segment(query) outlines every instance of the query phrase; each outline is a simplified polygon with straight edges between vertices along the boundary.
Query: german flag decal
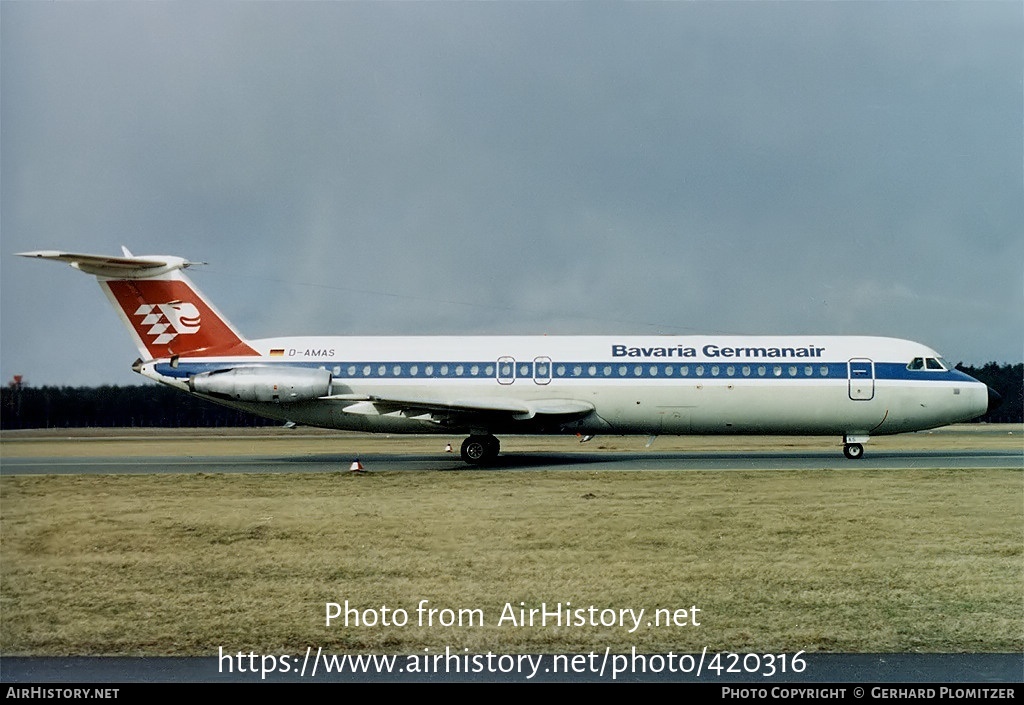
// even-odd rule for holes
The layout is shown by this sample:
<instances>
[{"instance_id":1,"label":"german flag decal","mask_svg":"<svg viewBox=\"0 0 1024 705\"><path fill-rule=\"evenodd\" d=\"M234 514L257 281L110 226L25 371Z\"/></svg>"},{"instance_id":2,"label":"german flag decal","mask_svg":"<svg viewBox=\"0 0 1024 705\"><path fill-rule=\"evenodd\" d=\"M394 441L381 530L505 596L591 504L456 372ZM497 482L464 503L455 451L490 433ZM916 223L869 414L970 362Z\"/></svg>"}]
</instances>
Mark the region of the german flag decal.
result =
<instances>
[{"instance_id":1,"label":"german flag decal","mask_svg":"<svg viewBox=\"0 0 1024 705\"><path fill-rule=\"evenodd\" d=\"M284 357L284 349L271 349L269 355L272 357Z\"/></svg>"}]
</instances>

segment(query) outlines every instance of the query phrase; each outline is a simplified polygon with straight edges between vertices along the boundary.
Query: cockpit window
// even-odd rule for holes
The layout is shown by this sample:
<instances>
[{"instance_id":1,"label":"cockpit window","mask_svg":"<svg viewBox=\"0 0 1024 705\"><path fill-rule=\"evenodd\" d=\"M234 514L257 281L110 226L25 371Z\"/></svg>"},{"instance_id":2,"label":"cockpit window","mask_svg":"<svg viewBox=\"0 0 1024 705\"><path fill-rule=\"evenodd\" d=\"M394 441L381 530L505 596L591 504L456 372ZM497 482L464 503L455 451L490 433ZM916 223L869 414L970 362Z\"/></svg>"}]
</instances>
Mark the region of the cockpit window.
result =
<instances>
[{"instance_id":1,"label":"cockpit window","mask_svg":"<svg viewBox=\"0 0 1024 705\"><path fill-rule=\"evenodd\" d=\"M944 361L939 358L929 357L916 357L908 364L907 369L912 370L933 370L944 371L948 369Z\"/></svg>"}]
</instances>

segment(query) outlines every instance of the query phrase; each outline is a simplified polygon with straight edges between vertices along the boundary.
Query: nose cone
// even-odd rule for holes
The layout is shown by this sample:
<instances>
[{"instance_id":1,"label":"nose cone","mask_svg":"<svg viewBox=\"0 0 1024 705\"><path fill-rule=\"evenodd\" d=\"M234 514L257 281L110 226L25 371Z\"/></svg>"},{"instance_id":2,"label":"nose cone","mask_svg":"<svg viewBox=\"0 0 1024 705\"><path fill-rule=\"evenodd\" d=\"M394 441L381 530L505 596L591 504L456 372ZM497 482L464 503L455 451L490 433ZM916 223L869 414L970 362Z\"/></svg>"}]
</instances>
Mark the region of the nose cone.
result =
<instances>
[{"instance_id":1,"label":"nose cone","mask_svg":"<svg viewBox=\"0 0 1024 705\"><path fill-rule=\"evenodd\" d=\"M992 388L988 386L988 402L987 413L991 413L1000 406L1003 400L1002 396Z\"/></svg>"}]
</instances>

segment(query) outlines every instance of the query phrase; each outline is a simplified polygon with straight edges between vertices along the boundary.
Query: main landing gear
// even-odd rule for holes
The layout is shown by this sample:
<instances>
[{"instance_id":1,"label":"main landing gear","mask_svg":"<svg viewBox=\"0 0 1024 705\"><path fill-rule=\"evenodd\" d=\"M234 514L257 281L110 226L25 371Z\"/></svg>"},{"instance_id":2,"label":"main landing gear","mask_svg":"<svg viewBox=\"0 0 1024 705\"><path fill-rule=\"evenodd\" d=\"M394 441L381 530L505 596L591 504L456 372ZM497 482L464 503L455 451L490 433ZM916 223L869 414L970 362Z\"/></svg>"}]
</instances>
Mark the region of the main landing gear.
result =
<instances>
[{"instance_id":1,"label":"main landing gear","mask_svg":"<svg viewBox=\"0 0 1024 705\"><path fill-rule=\"evenodd\" d=\"M463 460L468 463L474 465L486 465L491 463L498 455L500 448L500 444L497 438L492 435L473 435L465 439L461 447L461 455Z\"/></svg>"}]
</instances>

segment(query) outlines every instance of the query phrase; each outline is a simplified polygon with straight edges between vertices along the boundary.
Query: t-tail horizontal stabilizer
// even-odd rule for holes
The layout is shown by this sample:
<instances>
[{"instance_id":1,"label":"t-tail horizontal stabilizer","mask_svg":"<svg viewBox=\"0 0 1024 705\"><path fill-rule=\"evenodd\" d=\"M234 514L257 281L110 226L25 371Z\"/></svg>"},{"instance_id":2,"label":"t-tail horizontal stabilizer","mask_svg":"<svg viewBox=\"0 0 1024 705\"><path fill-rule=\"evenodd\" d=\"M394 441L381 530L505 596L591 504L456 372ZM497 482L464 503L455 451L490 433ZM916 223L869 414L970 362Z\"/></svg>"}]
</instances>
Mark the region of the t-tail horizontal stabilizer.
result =
<instances>
[{"instance_id":1,"label":"t-tail horizontal stabilizer","mask_svg":"<svg viewBox=\"0 0 1024 705\"><path fill-rule=\"evenodd\" d=\"M197 264L176 256L134 256L126 248L122 248L126 256L120 257L65 252L53 250L45 250L17 253L19 256L67 262L70 266L83 272L100 277L124 279L153 278Z\"/></svg>"},{"instance_id":2,"label":"t-tail horizontal stabilizer","mask_svg":"<svg viewBox=\"0 0 1024 705\"><path fill-rule=\"evenodd\" d=\"M17 253L25 257L65 262L74 268L97 277L100 286L131 333L142 358L148 360L178 356L200 357L253 356L259 355L202 294L181 271L195 263L176 256L135 256L123 247L123 257L106 256L49 250Z\"/></svg>"}]
</instances>

